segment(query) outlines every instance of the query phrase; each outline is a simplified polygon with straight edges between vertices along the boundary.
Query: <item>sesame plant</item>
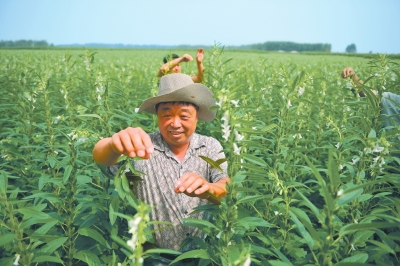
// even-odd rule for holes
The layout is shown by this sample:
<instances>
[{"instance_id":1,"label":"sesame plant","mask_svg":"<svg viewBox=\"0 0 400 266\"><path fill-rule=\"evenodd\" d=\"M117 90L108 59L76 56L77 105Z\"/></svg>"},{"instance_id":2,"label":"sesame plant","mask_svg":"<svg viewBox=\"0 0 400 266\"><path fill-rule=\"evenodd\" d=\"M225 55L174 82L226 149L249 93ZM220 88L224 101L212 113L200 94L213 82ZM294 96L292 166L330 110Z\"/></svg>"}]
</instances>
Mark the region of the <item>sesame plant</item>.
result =
<instances>
[{"instance_id":1,"label":"sesame plant","mask_svg":"<svg viewBox=\"0 0 400 266\"><path fill-rule=\"evenodd\" d=\"M158 128L154 115L135 112L143 100L157 93L158 80L156 76L162 57L170 51L154 50L0 50L0 121L0 265L141 265L146 257L160 253L177 254L177 261L187 258L199 258L202 265L400 265L400 219L399 180L400 174L400 128L381 128L380 104L384 92L400 93L400 63L386 55L375 55L372 59L331 55L257 53L225 50L223 46L216 44L205 53L205 84L213 91L217 102L217 118L209 123L199 122L197 132L215 137L221 142L229 165L227 174L232 181L227 186L228 193L219 205L209 204L197 207L194 211L207 212L209 220L183 219L184 224L200 228L206 237L189 237L186 241L194 241L199 249L184 253L147 247L154 222L149 215L152 207L140 202L130 190L131 182L140 182L140 175L130 166L130 158L122 157L117 175L110 176L107 170L94 163L91 152L97 141L129 126L140 126L150 133ZM365 84L359 85L340 77L341 69L351 65ZM187 63L182 71L192 76L196 71L196 65ZM362 89L367 97L361 97L356 93ZM217 167L218 162L208 162Z\"/></svg>"}]
</instances>

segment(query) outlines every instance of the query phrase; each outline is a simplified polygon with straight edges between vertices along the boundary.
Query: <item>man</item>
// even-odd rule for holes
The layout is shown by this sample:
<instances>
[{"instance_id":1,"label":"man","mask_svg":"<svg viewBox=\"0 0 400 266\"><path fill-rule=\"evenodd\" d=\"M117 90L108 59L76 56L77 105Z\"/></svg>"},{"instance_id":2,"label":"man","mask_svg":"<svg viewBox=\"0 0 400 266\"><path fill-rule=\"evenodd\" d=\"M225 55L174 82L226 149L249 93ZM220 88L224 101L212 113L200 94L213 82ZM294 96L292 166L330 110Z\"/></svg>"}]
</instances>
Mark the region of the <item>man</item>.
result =
<instances>
[{"instance_id":1,"label":"man","mask_svg":"<svg viewBox=\"0 0 400 266\"><path fill-rule=\"evenodd\" d=\"M160 67L158 74L158 78L168 74L175 73L181 73L181 67L180 63L185 62L191 61L193 60L192 56L188 54L184 54L184 55L180 57L175 54L171 54L173 55L167 55L163 60L164 64ZM200 83L203 81L204 77L204 67L202 62L204 58L204 51L201 47L197 51L196 59L198 71L197 75L191 77L194 83Z\"/></svg>"},{"instance_id":2,"label":"man","mask_svg":"<svg viewBox=\"0 0 400 266\"><path fill-rule=\"evenodd\" d=\"M389 92L383 92L380 104L381 108L381 121L383 127L398 127L400 124L400 96L396 94ZM357 75L351 67L345 67L340 75L344 78L350 77L357 86L363 85L364 83ZM365 95L365 91L359 91L359 96L364 97ZM376 95L379 94L374 90L370 90Z\"/></svg>"},{"instance_id":3,"label":"man","mask_svg":"<svg viewBox=\"0 0 400 266\"><path fill-rule=\"evenodd\" d=\"M152 206L151 220L172 222L173 228L166 229L155 225L155 246L162 248L168 248L178 250L182 240L188 236L199 236L200 233L197 228L183 226L180 219L188 217L202 219L203 213L190 214L193 208L208 201L215 202L215 197L223 197L226 193L226 183L230 181L226 175L227 163L220 165L225 174L210 166L198 156L205 156L214 160L224 158L221 145L216 139L195 133L196 126L199 119L209 122L215 117L216 111L208 109L216 104L213 94L204 84L195 84L187 74L176 74L163 76L160 81L158 96L144 100L138 111L145 111L157 115L159 131L148 134L140 128L133 128L129 127L115 134L111 137L100 140L94 147L93 156L96 162L109 167L110 171L115 174L117 168L116 164L118 159L122 154L132 157L138 156L145 160L133 161L135 169L144 173L143 180L134 184L134 192L139 198ZM186 247L182 250L190 249L192 247Z\"/></svg>"}]
</instances>

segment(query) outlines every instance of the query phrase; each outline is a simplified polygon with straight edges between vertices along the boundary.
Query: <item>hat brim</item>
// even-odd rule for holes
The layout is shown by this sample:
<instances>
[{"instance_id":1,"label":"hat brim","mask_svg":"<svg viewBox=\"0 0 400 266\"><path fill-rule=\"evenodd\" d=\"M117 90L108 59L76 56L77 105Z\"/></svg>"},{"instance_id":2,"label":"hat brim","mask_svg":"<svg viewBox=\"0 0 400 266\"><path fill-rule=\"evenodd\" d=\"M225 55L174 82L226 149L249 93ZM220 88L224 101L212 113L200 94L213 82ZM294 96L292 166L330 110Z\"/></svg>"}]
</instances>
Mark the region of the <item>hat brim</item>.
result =
<instances>
[{"instance_id":1,"label":"hat brim","mask_svg":"<svg viewBox=\"0 0 400 266\"><path fill-rule=\"evenodd\" d=\"M194 83L187 86L181 88L170 93L153 97L148 99L143 102L139 108L139 112L144 111L154 114L156 114L155 106L159 103L164 102L174 102L179 101L192 103L199 107L198 115L199 119L204 121L209 122L213 120L216 114L216 110L210 110L211 107L216 105L215 99L211 90L208 89L205 85L198 83Z\"/></svg>"}]
</instances>

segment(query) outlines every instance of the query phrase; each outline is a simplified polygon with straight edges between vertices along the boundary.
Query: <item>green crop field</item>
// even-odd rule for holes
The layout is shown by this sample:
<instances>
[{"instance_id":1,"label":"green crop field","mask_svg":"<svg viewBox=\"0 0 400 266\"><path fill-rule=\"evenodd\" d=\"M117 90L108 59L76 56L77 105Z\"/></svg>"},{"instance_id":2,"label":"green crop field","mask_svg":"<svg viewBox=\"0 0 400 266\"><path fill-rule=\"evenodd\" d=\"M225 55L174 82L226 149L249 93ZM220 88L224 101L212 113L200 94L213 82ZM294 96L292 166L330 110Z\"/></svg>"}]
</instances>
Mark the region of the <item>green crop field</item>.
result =
<instances>
[{"instance_id":1,"label":"green crop field","mask_svg":"<svg viewBox=\"0 0 400 266\"><path fill-rule=\"evenodd\" d=\"M384 55L356 56L317 54L266 53L245 51L230 51L216 45L205 50L205 84L213 91L218 103L217 118L209 123L199 122L196 132L214 137L222 143L229 165L228 174L231 179L227 195L220 205L204 205L197 209L212 214L209 221L185 219L183 224L198 227L208 235L206 239L192 238L198 245L198 250L182 254L178 259L199 257L203 265L259 265L400 265L400 171L399 128L383 131L379 124L380 96L369 93L370 89L400 93L400 75L399 60ZM129 126L144 128L147 133L157 130L156 116L135 112L143 100L156 94L159 80L156 75L165 55L171 52L179 54L195 52L186 50L90 50L82 49L23 50L0 49L0 265L115 265L140 265L143 258L153 253L177 253L169 250L146 249L144 243L151 240L151 225L154 221L148 220L150 207L139 201L131 191L124 166L114 178L94 163L91 152L97 141ZM365 82L367 97L361 98L354 92L359 89L350 80L341 78L340 73L345 66L351 66ZM193 75L197 72L194 62L182 64L182 72ZM133 220L136 227L132 228L128 222Z\"/></svg>"}]
</instances>

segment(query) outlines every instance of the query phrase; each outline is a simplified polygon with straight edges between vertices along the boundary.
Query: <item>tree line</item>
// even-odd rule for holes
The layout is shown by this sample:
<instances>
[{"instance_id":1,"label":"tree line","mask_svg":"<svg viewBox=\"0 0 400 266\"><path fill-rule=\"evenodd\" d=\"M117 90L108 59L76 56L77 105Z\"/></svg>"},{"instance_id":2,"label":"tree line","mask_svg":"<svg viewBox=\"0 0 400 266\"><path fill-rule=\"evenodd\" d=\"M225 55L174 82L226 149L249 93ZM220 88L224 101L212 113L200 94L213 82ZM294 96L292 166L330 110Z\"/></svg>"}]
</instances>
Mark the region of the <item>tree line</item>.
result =
<instances>
[{"instance_id":1,"label":"tree line","mask_svg":"<svg viewBox=\"0 0 400 266\"><path fill-rule=\"evenodd\" d=\"M53 44L49 44L47 41L43 40L37 40L39 41L33 40L25 40L9 41L1 40L0 43L0 47L46 47L53 46Z\"/></svg>"},{"instance_id":2,"label":"tree line","mask_svg":"<svg viewBox=\"0 0 400 266\"><path fill-rule=\"evenodd\" d=\"M331 50L331 44L323 43L306 43L284 42L273 42L269 41L269 42L247 45L249 46L243 48L256 50L275 51L280 51L278 50L287 51L296 51L300 52L307 51L311 51L330 52Z\"/></svg>"}]
</instances>

